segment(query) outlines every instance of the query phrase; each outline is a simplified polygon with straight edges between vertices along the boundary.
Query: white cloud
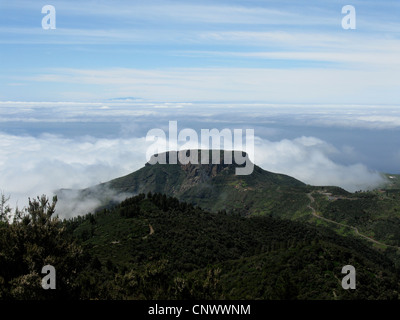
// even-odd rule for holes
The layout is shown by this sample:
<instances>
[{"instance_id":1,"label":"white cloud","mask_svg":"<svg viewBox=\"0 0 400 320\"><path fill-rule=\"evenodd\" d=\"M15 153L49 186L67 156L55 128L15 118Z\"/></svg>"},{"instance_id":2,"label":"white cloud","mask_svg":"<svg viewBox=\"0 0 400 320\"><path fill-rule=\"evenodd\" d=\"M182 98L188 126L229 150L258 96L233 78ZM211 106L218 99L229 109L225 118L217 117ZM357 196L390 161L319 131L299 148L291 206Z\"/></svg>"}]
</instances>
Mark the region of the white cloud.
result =
<instances>
[{"instance_id":1,"label":"white cloud","mask_svg":"<svg viewBox=\"0 0 400 320\"><path fill-rule=\"evenodd\" d=\"M276 9L271 6L266 7L258 6L223 4L216 4L212 2L208 4L199 4L199 2L181 1L148 1L144 2L130 1L113 1L111 2L97 1L95 6L89 1L80 1L78 5L72 1L64 1L54 0L56 8L68 16L93 18L98 17L107 20L115 21L114 19L122 20L126 24L144 21L148 23L160 23L160 22L177 24L181 23L192 24L204 23L211 24L234 24L257 25L291 25L295 24L306 25L324 25L335 22L334 17L325 16L321 16L321 10L318 15L310 15L311 9L308 9L309 16L305 20L302 15L297 11L298 7L290 9L288 7ZM11 1L5 5L8 8L13 8L19 10L35 10L38 6L31 1L18 0L20 1Z\"/></svg>"},{"instance_id":2,"label":"white cloud","mask_svg":"<svg viewBox=\"0 0 400 320\"><path fill-rule=\"evenodd\" d=\"M151 143L145 141L145 138L105 139L89 137L82 137L74 139L68 139L58 136L46 134L39 137L0 134L0 189L11 196L12 205L18 202L19 207L26 205L28 197L33 197L43 194L50 196L55 190L63 188L80 189L99 184L132 172L143 166L146 161L146 151ZM267 170L287 174L307 183L317 185L337 185L351 191L378 186L383 181L378 173L369 171L367 167L359 163L346 166L333 162L331 157L342 152L331 145L314 137L301 137L291 140L271 141L257 138L255 146L255 163ZM97 203L94 199L88 199L84 202L72 202L73 197L68 201L60 204L58 213L65 217L83 213L82 210L92 210ZM114 194L106 193L114 198Z\"/></svg>"},{"instance_id":3,"label":"white cloud","mask_svg":"<svg viewBox=\"0 0 400 320\"><path fill-rule=\"evenodd\" d=\"M399 127L400 125L400 116L394 116L396 115L391 116L373 115L369 116L359 116L357 119L358 121L367 123L368 124L373 127L380 128L390 128Z\"/></svg>"},{"instance_id":4,"label":"white cloud","mask_svg":"<svg viewBox=\"0 0 400 320\"><path fill-rule=\"evenodd\" d=\"M382 184L384 180L378 172L371 171L364 165L360 163L345 166L334 162L330 159L330 155L337 154L341 152L322 140L312 137L301 137L291 140L284 140L274 142L260 139L256 140L255 153L255 162L260 166L266 170L279 173L283 173L294 177L306 183L313 185L332 185L339 186L349 191L353 192L362 189L362 190L374 188ZM348 151L346 147L344 152Z\"/></svg>"},{"instance_id":5,"label":"white cloud","mask_svg":"<svg viewBox=\"0 0 400 320\"><path fill-rule=\"evenodd\" d=\"M247 121L256 122L259 135L265 137L264 133L268 132L269 136L279 129L267 127L271 124L276 124L284 121L288 124L293 124L320 127L333 127L379 129L400 128L400 108L396 105L333 105L313 104L307 105L303 104L225 103L172 103L156 101L129 101L83 102L34 102L12 101L0 101L0 122L16 121L25 122L93 122L104 121L125 122L129 119L136 123L142 117L152 118L151 122L165 123L172 119L176 120L190 117L210 123L229 124L243 124Z\"/></svg>"},{"instance_id":6,"label":"white cloud","mask_svg":"<svg viewBox=\"0 0 400 320\"><path fill-rule=\"evenodd\" d=\"M19 206L26 205L28 197L34 197L41 194L52 195L55 190L62 188L83 188L107 181L139 169L145 162L144 151L146 147L145 138L119 139L97 139L89 137L84 137L74 140L52 135L43 135L37 138L29 136L16 136L4 134L0 134L0 147L2 151L0 155L0 187L6 194L10 194L13 201L18 201Z\"/></svg>"},{"instance_id":7,"label":"white cloud","mask_svg":"<svg viewBox=\"0 0 400 320\"><path fill-rule=\"evenodd\" d=\"M397 89L400 85L397 68L393 66L390 70L386 68L358 69L297 68L293 69L257 68L184 68L145 70L124 68L100 69L54 69L34 76L20 78L24 80L46 83L61 83L65 86L95 85L92 93L97 93L99 99L109 99L116 96L125 96L131 94L148 99L168 101L226 101L228 96L230 101L259 101L280 102L284 99L286 103L319 103L323 102L336 103L394 103L393 97L397 97ZM383 90L375 90L375 88L386 88ZM85 91L90 92L90 88Z\"/></svg>"},{"instance_id":8,"label":"white cloud","mask_svg":"<svg viewBox=\"0 0 400 320\"><path fill-rule=\"evenodd\" d=\"M391 111L385 113L392 113L392 115L382 115L383 111L375 115L368 115L368 112L374 113L373 109L365 108L365 110L359 110L353 113L349 112L348 114L344 113L340 114L329 113L322 115L323 114L311 116L308 120L308 122L318 126L323 126L351 128L383 129L400 128L400 116L399 112L398 107L394 107Z\"/></svg>"},{"instance_id":9,"label":"white cloud","mask_svg":"<svg viewBox=\"0 0 400 320\"><path fill-rule=\"evenodd\" d=\"M398 59L400 52L400 46L399 50L391 52L359 52L349 51L343 52L336 51L338 52L306 51L303 52L299 51L291 51L281 52L277 51L271 52L206 52L200 52L196 54L241 57L252 58L271 59L301 61L330 62L335 63L345 63L348 65L353 64L353 66L368 65L369 70L373 66L382 66L399 68Z\"/></svg>"}]
</instances>

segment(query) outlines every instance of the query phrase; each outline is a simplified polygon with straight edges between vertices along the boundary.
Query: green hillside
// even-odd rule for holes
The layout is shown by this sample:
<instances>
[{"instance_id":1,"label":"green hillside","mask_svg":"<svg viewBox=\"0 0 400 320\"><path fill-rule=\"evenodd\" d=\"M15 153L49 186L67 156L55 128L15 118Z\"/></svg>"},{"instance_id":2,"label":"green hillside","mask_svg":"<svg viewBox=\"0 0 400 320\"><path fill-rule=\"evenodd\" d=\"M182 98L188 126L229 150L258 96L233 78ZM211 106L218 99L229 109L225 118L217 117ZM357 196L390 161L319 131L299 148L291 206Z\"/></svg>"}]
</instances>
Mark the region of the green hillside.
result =
<instances>
[{"instance_id":1,"label":"green hillside","mask_svg":"<svg viewBox=\"0 0 400 320\"><path fill-rule=\"evenodd\" d=\"M223 153L221 150L221 164L190 164L186 165L176 164L148 164L139 170L128 175L81 191L81 200L90 197L98 197L107 205L107 197L103 196L110 190L114 193L132 195L149 192L165 194L193 204L214 212L221 210L242 215L248 215L252 214L261 215L265 214L290 218L302 216L307 212L308 199L306 195L308 188L304 183L286 175L268 172L255 165L253 172L249 175L235 175L236 164L225 164L223 160Z\"/></svg>"},{"instance_id":2,"label":"green hillside","mask_svg":"<svg viewBox=\"0 0 400 320\"><path fill-rule=\"evenodd\" d=\"M55 203L50 203L45 197L31 201L28 209L12 222L3 217L0 222L0 299L10 300L15 299L249 299L329 299L398 299L400 291L399 270L388 252L375 249L371 243L350 235L342 236L321 225L313 226L309 223L267 216L244 216L228 214L224 211L210 212L165 195L148 193L129 198L117 205L94 213L62 221L54 217ZM40 269L49 263L57 269L57 290L42 290ZM342 267L350 264L357 269L357 290L344 290L341 285Z\"/></svg>"},{"instance_id":3,"label":"green hillside","mask_svg":"<svg viewBox=\"0 0 400 320\"><path fill-rule=\"evenodd\" d=\"M386 177L387 183L382 186L383 189L396 189L400 190L400 175L398 174L391 174L385 173L384 175L385 179Z\"/></svg>"},{"instance_id":4,"label":"green hillside","mask_svg":"<svg viewBox=\"0 0 400 320\"><path fill-rule=\"evenodd\" d=\"M166 194L213 212L223 211L229 214L244 216L269 216L313 223L331 228L341 234L351 234L365 239L370 238L379 242L378 246L385 248L385 245L400 247L400 189L396 189L398 176L394 175L386 175L391 182L385 187L369 192L350 193L338 187L331 186L319 187L309 186L289 176L266 171L255 165L252 173L248 175L235 175L235 169L238 165L224 163L224 151L220 151L220 164L162 164L146 165L137 171L127 175L79 192L81 201L90 198L98 198L105 208L117 203L108 195L133 195L150 192ZM310 199L308 194L312 194L315 199L314 208L323 219L313 216L310 207ZM326 220L342 224L345 226L341 227ZM169 159L169 152L165 157ZM399 260L396 253L395 260ZM358 233L354 232L357 227Z\"/></svg>"},{"instance_id":5,"label":"green hillside","mask_svg":"<svg viewBox=\"0 0 400 320\"><path fill-rule=\"evenodd\" d=\"M366 192L360 192L344 196L340 196L324 191L315 191L313 194L316 201L315 207L319 211L320 216L342 224L354 227L362 234L370 238L391 246L400 247L400 193L396 188L376 191Z\"/></svg>"},{"instance_id":6,"label":"green hillside","mask_svg":"<svg viewBox=\"0 0 400 320\"><path fill-rule=\"evenodd\" d=\"M141 195L128 199L111 210L104 210L93 215L76 218L65 223L68 229L84 248L98 262L94 271L90 268L83 273L80 280L84 289L82 293L86 298L175 299L197 298L228 299L377 299L398 298L399 286L396 270L389 259L361 240L351 237L342 237L323 227L316 228L304 223L273 218L267 216L247 218L208 212L164 195L156 194L147 196ZM348 263L356 267L359 287L353 291L346 291L341 286L341 268ZM85 283L91 283L92 287L85 287Z\"/></svg>"}]
</instances>

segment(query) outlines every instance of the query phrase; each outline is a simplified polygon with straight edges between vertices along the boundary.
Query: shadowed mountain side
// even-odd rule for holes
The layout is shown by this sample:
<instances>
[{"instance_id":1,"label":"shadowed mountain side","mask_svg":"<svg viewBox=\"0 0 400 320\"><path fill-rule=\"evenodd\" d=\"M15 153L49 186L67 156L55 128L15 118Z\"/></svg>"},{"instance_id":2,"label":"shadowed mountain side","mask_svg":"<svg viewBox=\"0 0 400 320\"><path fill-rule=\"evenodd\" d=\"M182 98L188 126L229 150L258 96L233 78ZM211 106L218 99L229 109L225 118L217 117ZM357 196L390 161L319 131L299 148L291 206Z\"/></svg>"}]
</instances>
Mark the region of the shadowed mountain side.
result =
<instances>
[{"instance_id":1,"label":"shadowed mountain side","mask_svg":"<svg viewBox=\"0 0 400 320\"><path fill-rule=\"evenodd\" d=\"M165 164L147 164L138 171L96 186L82 190L62 190L59 194L58 212L65 217L81 215L105 208L109 208L129 197L141 193L158 193L170 196L213 212L225 211L234 215L248 216L262 215L304 221L326 225L340 233L351 234L353 230L357 230L356 235L370 238L372 242L388 245L394 248L400 247L399 218L400 207L399 203L400 195L395 189L381 190L370 192L349 193L338 187L322 187L310 186L286 175L268 172L255 165L250 175L235 175L238 165L234 162L225 163L224 158L226 152L218 151L220 163L215 159L207 164L198 164L194 163L182 164L178 162L172 163L177 154L167 153L155 155L159 159L166 159ZM315 201L312 205L315 211L314 216L310 207L310 194ZM242 166L249 165L247 157ZM200 151L195 150L193 154L200 155ZM240 151L237 159L241 159L242 155ZM211 150L209 154L211 160Z\"/></svg>"},{"instance_id":2,"label":"shadowed mountain side","mask_svg":"<svg viewBox=\"0 0 400 320\"><path fill-rule=\"evenodd\" d=\"M80 293L83 297L94 299L232 299L380 299L398 299L399 285L397 271L391 261L381 251L375 250L362 240L354 237L343 237L322 226L313 226L303 222L272 218L268 216L247 218L220 213L211 213L162 194L140 194L122 202L113 208L70 220L66 224L66 229L93 257L85 274L81 276L83 287ZM344 290L340 282L344 276L341 272L343 265L353 265L357 271L357 290Z\"/></svg>"},{"instance_id":3,"label":"shadowed mountain side","mask_svg":"<svg viewBox=\"0 0 400 320\"><path fill-rule=\"evenodd\" d=\"M193 204L212 211L224 210L242 215L255 214L265 214L291 218L295 215L307 211L307 205L309 201L306 194L309 187L300 181L286 175L268 172L255 165L251 174L245 175L235 175L236 168L248 165L250 161L245 153L231 151L232 162L224 161L226 151L219 151L219 165L217 159L212 159L212 151L209 150L209 162L205 164L181 164L178 160L175 164L171 163L177 152L168 152L152 156L161 159L166 158L165 164L151 164L153 158L142 168L130 174L90 188L80 191L80 199L91 199L100 198L102 205L106 204L115 199L117 195L132 195L151 192L165 194ZM235 161L243 155L244 162L239 165ZM198 159L201 160L200 150L198 150Z\"/></svg>"}]
</instances>

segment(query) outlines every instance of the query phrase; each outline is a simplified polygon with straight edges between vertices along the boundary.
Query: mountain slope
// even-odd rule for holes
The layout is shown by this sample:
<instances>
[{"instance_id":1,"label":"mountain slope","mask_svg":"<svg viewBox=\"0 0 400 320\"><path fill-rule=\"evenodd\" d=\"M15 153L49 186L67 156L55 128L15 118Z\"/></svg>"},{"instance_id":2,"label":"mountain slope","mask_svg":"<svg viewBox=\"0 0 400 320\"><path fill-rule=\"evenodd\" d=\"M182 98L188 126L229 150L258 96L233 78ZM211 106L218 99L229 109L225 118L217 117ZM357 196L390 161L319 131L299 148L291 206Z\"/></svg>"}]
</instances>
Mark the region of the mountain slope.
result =
<instances>
[{"instance_id":1,"label":"mountain slope","mask_svg":"<svg viewBox=\"0 0 400 320\"><path fill-rule=\"evenodd\" d=\"M104 204L107 200L105 194L127 194L134 195L139 193L156 192L176 197L181 200L200 206L205 209L213 211L224 210L242 215L255 214L264 214L284 216L290 218L307 211L308 199L306 195L308 187L300 181L286 175L268 172L255 165L252 173L248 175L235 175L235 169L238 165L224 163L224 152L220 151L220 164L156 164L152 165L148 163L142 168L135 172L94 187L86 189L81 192L82 199L99 195L102 199Z\"/></svg>"},{"instance_id":2,"label":"mountain slope","mask_svg":"<svg viewBox=\"0 0 400 320\"><path fill-rule=\"evenodd\" d=\"M272 218L267 216L247 218L208 212L160 194L142 194L124 201L114 208L67 222L66 228L82 245L96 263L91 262L92 268L82 275L84 286L82 292L83 298L116 299L299 299L377 299L398 298L399 283L393 263L381 253L359 239L339 236L328 229L294 221ZM352 264L357 270L357 290L343 290L341 280L344 276L341 272L342 266ZM93 290L86 284L93 283Z\"/></svg>"},{"instance_id":3,"label":"mountain slope","mask_svg":"<svg viewBox=\"0 0 400 320\"><path fill-rule=\"evenodd\" d=\"M75 201L69 201L85 208L84 204L88 202L96 204L88 211L76 210L70 207L69 212L83 214L96 208L109 207L122 201L127 197L141 193L156 192L171 196L213 212L224 211L233 214L244 216L266 215L270 216L310 222L316 224L322 224L337 231L341 234L361 235L391 246L400 247L400 235L399 231L400 221L400 199L398 189L392 188L370 192L364 192L350 193L338 187L317 187L306 185L300 181L286 175L268 172L255 165L252 173L248 175L235 175L237 164L224 164L224 152L220 150L220 164L147 164L139 170L127 175L81 191L64 191L60 193L61 204L68 203L72 192ZM313 194L315 210L321 219L312 215L309 207L310 201L308 194ZM392 258L400 263L400 255L394 253ZM170 159L170 153L165 153L166 158ZM339 228L337 223L348 226ZM330 224L328 220L335 222ZM358 230L355 234L352 230Z\"/></svg>"}]
</instances>

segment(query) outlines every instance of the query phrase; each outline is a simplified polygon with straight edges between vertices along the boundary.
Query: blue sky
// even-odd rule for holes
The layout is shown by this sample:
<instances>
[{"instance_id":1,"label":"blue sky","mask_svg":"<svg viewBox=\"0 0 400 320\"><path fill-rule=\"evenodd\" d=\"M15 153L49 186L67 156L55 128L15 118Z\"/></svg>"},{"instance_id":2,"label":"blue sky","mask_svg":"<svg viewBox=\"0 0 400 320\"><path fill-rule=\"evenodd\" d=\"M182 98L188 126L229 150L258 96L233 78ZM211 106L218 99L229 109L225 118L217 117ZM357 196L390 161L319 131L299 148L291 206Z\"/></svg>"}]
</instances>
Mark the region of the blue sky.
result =
<instances>
[{"instance_id":1,"label":"blue sky","mask_svg":"<svg viewBox=\"0 0 400 320\"><path fill-rule=\"evenodd\" d=\"M0 101L100 101L120 97L134 97L148 101L260 101L268 103L398 104L400 40L399 1L242 1L39 1L5 0L0 2ZM357 30L344 30L341 25L343 5L352 4L356 8ZM53 5L56 10L56 30L43 30L41 7L47 4Z\"/></svg>"},{"instance_id":2,"label":"blue sky","mask_svg":"<svg viewBox=\"0 0 400 320\"><path fill-rule=\"evenodd\" d=\"M83 188L127 174L142 167L146 160L146 133L153 128L167 129L169 121L178 121L178 129L191 128L199 132L202 128L255 129L255 163L266 170L288 174L307 183L318 185L337 185L352 191L379 186L383 181L378 172L400 173L400 94L400 1L316 1L312 0L274 1L178 1L0 0L0 189L21 206L25 205L28 197L51 193L60 188ZM56 30L42 30L43 5L53 5L56 10ZM342 8L352 4L356 10L356 30L342 29ZM78 214L68 209L65 214Z\"/></svg>"}]
</instances>

